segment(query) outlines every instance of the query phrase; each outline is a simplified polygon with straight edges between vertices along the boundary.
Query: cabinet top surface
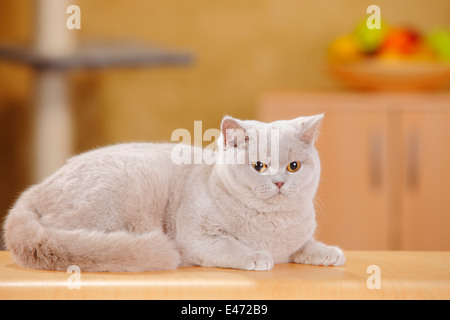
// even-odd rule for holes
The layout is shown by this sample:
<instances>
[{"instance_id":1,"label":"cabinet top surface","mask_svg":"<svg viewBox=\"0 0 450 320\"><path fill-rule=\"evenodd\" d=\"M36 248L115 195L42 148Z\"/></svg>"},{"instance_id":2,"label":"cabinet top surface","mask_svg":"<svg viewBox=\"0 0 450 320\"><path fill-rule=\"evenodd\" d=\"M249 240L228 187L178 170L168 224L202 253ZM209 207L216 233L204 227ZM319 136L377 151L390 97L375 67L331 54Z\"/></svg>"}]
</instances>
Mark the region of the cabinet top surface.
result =
<instances>
[{"instance_id":1,"label":"cabinet top surface","mask_svg":"<svg viewBox=\"0 0 450 320\"><path fill-rule=\"evenodd\" d=\"M262 94L259 105L259 112L263 114L274 109L283 111L301 109L309 109L313 112L352 111L378 111L383 112L391 110L396 111L411 111L415 110L428 111L450 111L450 91L422 92L370 92L348 91L300 91L296 92L275 92Z\"/></svg>"}]
</instances>

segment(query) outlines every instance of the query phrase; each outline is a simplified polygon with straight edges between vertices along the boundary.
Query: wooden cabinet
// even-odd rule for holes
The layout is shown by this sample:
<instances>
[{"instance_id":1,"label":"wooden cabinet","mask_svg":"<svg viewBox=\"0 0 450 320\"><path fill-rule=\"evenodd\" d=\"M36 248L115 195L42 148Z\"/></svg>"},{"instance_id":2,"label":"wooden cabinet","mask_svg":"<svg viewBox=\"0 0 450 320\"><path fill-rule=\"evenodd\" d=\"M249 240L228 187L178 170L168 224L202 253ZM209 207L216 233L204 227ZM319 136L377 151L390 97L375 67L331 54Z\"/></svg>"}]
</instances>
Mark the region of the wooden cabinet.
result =
<instances>
[{"instance_id":1,"label":"wooden cabinet","mask_svg":"<svg viewBox=\"0 0 450 320\"><path fill-rule=\"evenodd\" d=\"M450 93L354 93L348 92L334 93L319 92L315 93L290 93L268 94L262 98L258 111L258 118L264 122L326 112L321 133L316 145L322 160L322 176L316 201L318 226L316 238L328 243L338 245L346 249L366 249L450 250Z\"/></svg>"}]
</instances>

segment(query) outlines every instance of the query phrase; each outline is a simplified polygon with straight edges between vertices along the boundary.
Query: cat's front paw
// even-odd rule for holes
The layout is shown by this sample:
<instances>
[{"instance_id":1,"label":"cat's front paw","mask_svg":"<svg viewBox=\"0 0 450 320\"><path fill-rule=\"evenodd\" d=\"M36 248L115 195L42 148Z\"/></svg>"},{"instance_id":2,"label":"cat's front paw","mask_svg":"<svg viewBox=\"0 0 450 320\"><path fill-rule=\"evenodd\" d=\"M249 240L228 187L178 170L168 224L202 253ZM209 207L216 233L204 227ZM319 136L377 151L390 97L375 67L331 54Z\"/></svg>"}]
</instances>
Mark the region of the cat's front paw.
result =
<instances>
[{"instance_id":1,"label":"cat's front paw","mask_svg":"<svg viewBox=\"0 0 450 320\"><path fill-rule=\"evenodd\" d=\"M340 248L333 246L328 246L319 242L310 242L303 247L294 257L293 262L305 264L317 265L330 266L339 266L345 264L345 256L343 252Z\"/></svg>"},{"instance_id":2,"label":"cat's front paw","mask_svg":"<svg viewBox=\"0 0 450 320\"><path fill-rule=\"evenodd\" d=\"M242 269L248 270L263 271L270 270L273 268L274 264L272 256L266 251L255 251L249 253L244 256L244 268Z\"/></svg>"}]
</instances>

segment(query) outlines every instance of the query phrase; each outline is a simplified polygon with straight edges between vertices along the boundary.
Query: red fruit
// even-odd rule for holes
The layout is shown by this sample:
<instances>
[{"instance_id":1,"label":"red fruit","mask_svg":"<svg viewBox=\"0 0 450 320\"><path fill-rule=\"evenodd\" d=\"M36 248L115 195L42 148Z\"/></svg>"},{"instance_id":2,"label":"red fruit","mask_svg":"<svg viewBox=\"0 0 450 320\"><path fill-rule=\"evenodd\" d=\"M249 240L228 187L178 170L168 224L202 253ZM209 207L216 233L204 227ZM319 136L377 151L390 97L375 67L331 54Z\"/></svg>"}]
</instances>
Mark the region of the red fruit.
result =
<instances>
[{"instance_id":1,"label":"red fruit","mask_svg":"<svg viewBox=\"0 0 450 320\"><path fill-rule=\"evenodd\" d=\"M381 46L380 52L387 52L396 54L407 55L411 55L419 51L421 46L422 38L420 34L416 31L411 29L391 29L388 33Z\"/></svg>"}]
</instances>

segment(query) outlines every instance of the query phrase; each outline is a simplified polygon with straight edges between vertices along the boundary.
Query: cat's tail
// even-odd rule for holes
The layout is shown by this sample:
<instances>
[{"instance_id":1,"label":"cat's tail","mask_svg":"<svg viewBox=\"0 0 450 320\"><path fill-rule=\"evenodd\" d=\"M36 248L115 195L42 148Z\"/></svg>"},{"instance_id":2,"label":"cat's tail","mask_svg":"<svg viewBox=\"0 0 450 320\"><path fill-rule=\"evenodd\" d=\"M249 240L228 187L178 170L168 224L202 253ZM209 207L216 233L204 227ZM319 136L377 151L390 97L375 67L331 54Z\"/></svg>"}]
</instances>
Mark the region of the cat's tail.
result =
<instances>
[{"instance_id":1,"label":"cat's tail","mask_svg":"<svg viewBox=\"0 0 450 320\"><path fill-rule=\"evenodd\" d=\"M78 266L81 271L109 271L113 272L130 271L164 270L175 269L180 261L180 255L175 246L162 232L156 231L140 234L133 234L122 231L108 232L82 230L61 230L44 226L40 220L39 212L25 199L20 199L10 211L4 225L5 244L17 264L22 267L51 270L65 270L72 265Z\"/></svg>"}]
</instances>

